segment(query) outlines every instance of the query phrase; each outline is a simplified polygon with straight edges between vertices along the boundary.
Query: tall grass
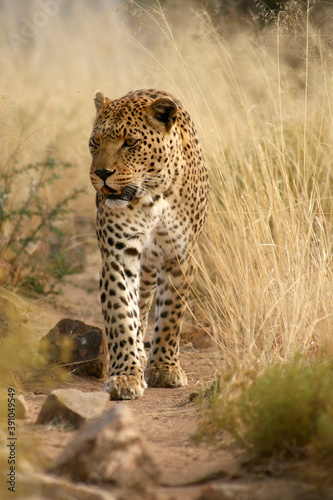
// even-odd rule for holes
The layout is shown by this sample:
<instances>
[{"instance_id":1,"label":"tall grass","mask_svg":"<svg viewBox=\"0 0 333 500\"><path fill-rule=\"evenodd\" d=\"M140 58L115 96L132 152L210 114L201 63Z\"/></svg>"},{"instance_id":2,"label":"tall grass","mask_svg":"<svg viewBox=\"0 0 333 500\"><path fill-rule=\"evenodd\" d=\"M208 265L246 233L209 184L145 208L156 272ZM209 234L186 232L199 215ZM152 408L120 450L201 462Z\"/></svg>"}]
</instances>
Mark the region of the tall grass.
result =
<instances>
[{"instance_id":1,"label":"tall grass","mask_svg":"<svg viewBox=\"0 0 333 500\"><path fill-rule=\"evenodd\" d=\"M325 23L318 27L312 23L310 7L302 14L299 10L277 15L266 25L247 24L230 28L228 18L215 27L206 13L192 10L189 3L183 13L180 1L164 11L157 2L147 9L129 1L121 10L112 9L115 3L102 1L92 2L75 0L59 6L56 13L48 16L44 25L36 26L37 13L41 10L41 2L9 2L3 5L1 36L3 49L0 56L2 70L1 93L1 170L14 168L14 160L20 164L42 160L47 155L73 164L72 170L63 174L63 190L44 192L48 203L55 203L72 187L88 186L89 154L86 146L93 114L92 96L98 87L112 99L131 89L155 87L169 91L183 101L196 123L209 169L212 188L211 211L198 259L199 272L194 295L198 301L201 323L212 325L217 332L221 332L222 370L290 358L296 350L312 354L323 349L333 351L331 338L333 306L332 281L332 192L331 153L333 141L331 35L321 35ZM75 206L79 216L94 217L94 195L89 186L89 193L78 200ZM26 185L20 180L10 202L14 207ZM31 36L23 38L26 19L36 28ZM20 44L11 34L20 35Z\"/></svg>"},{"instance_id":2,"label":"tall grass","mask_svg":"<svg viewBox=\"0 0 333 500\"><path fill-rule=\"evenodd\" d=\"M300 20L296 30L279 23L279 16L269 29L239 37L235 45L224 44L219 33L215 37L220 67L214 69L220 78L216 83L216 96L220 85L225 91L224 101L229 103L227 112L215 102L214 122L220 131L219 121L227 114L232 136L220 135L222 144L216 151L213 179L213 210L204 246L202 282L206 299L203 307L217 330L223 328L227 330L221 341L225 368L268 364L273 360L289 359L297 350L312 354L324 349L332 353L332 182L331 159L332 135L332 79L330 45L311 24L308 10Z\"/></svg>"}]
</instances>

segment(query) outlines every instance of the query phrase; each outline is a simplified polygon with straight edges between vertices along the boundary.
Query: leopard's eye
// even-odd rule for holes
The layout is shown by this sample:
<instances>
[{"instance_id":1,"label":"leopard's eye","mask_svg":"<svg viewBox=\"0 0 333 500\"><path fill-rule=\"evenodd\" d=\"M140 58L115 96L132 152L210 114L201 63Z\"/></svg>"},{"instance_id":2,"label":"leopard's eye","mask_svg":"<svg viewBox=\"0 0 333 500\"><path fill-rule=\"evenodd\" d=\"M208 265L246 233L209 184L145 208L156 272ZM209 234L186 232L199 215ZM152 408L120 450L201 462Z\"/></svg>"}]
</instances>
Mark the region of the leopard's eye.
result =
<instances>
[{"instance_id":1,"label":"leopard's eye","mask_svg":"<svg viewBox=\"0 0 333 500\"><path fill-rule=\"evenodd\" d=\"M125 140L122 147L125 148L130 148L135 146L139 141L138 139L133 138L129 138Z\"/></svg>"},{"instance_id":2,"label":"leopard's eye","mask_svg":"<svg viewBox=\"0 0 333 500\"><path fill-rule=\"evenodd\" d=\"M96 137L96 138L93 137L91 138L90 139L89 145L94 148L98 148L100 145L100 139Z\"/></svg>"}]
</instances>

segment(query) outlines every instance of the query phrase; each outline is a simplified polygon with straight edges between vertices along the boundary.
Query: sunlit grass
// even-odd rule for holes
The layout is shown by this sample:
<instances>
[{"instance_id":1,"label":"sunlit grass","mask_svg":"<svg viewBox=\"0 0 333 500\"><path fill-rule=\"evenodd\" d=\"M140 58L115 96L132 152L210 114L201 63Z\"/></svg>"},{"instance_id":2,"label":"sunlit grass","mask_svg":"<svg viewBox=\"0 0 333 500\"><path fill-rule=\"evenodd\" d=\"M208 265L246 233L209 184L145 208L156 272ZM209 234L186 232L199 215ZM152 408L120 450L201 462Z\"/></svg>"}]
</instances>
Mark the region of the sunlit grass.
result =
<instances>
[{"instance_id":1,"label":"sunlit grass","mask_svg":"<svg viewBox=\"0 0 333 500\"><path fill-rule=\"evenodd\" d=\"M200 395L199 401L204 411L204 416L200 422L198 438L203 439L211 438L220 444L226 444L231 435L245 449L259 457L275 456L282 457L293 448L298 450L298 457L301 461L309 457L323 463L331 463L333 457L332 424L332 413L333 403L331 387L333 379L332 362L319 358L309 363L304 357L297 356L292 360L283 364L275 363L268 367L260 374L254 370L246 372L246 377L240 378L227 376L218 379Z\"/></svg>"},{"instance_id":2,"label":"sunlit grass","mask_svg":"<svg viewBox=\"0 0 333 500\"><path fill-rule=\"evenodd\" d=\"M203 325L212 325L216 332L221 332L221 370L263 368L275 361L282 362L292 358L296 350L314 358L318 352L332 353L333 302L332 249L332 189L331 156L333 140L331 35L322 36L322 31L312 23L310 10L278 16L267 25L235 25L232 34L227 19L215 27L205 12L183 12L179 5L176 11L162 10L157 2L153 8L143 8L131 2L116 12L105 2L85 2L73 1L64 6L29 38L22 35L22 19L33 20L40 8L39 3L7 4L2 19L0 144L2 151L0 170L11 171L17 164L22 165L52 157L72 164L70 171L63 174L62 189L45 188L44 199L54 205L74 188L88 187L88 193L75 202L75 214L92 219L94 215L94 196L88 180L89 158L87 143L93 115L93 94L98 87L111 99L132 89L153 87L169 91L182 101L195 121L209 170L212 189L210 214L198 255L198 276L193 294L200 310L198 317ZM13 211L30 183L23 178L18 179L8 202ZM22 43L14 46L8 33L24 36ZM15 224L13 220L4 230L5 244Z\"/></svg>"}]
</instances>

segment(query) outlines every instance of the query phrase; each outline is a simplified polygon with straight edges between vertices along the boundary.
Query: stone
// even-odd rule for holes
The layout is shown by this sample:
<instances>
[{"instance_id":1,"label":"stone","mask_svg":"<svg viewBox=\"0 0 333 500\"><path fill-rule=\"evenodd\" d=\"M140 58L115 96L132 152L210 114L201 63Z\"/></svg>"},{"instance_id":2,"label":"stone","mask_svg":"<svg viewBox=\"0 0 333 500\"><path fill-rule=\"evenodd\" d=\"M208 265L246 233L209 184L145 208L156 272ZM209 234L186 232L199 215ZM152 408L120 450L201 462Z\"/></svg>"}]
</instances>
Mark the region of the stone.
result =
<instances>
[{"instance_id":1,"label":"stone","mask_svg":"<svg viewBox=\"0 0 333 500\"><path fill-rule=\"evenodd\" d=\"M23 395L19 395L15 397L15 414L16 418L21 419L26 419L28 414L28 408L27 404Z\"/></svg>"},{"instance_id":2,"label":"stone","mask_svg":"<svg viewBox=\"0 0 333 500\"><path fill-rule=\"evenodd\" d=\"M100 392L84 393L76 389L58 389L51 392L48 396L42 407L37 419L37 424L65 424L77 428L87 420L95 418L101 415L104 410L106 405L109 400L109 394Z\"/></svg>"},{"instance_id":3,"label":"stone","mask_svg":"<svg viewBox=\"0 0 333 500\"><path fill-rule=\"evenodd\" d=\"M63 478L56 477L48 474L32 471L25 471L18 474L18 481L21 492L24 492L24 499L30 498L34 500L41 499L59 499L94 500L117 500L111 493L95 486L90 486L82 484L73 483Z\"/></svg>"},{"instance_id":4,"label":"stone","mask_svg":"<svg viewBox=\"0 0 333 500\"><path fill-rule=\"evenodd\" d=\"M213 484L205 485L201 492L200 500L237 500L240 498L252 498L253 489L251 486L242 484L238 485L222 484Z\"/></svg>"},{"instance_id":5,"label":"stone","mask_svg":"<svg viewBox=\"0 0 333 500\"><path fill-rule=\"evenodd\" d=\"M234 500L245 499L268 500L311 500L322 500L332 498L332 488L319 492L315 485L308 484L299 480L286 479L282 478L274 478L269 475L250 480L245 483L234 482L224 483L212 483L203 487L200 496L200 500Z\"/></svg>"},{"instance_id":6,"label":"stone","mask_svg":"<svg viewBox=\"0 0 333 500\"><path fill-rule=\"evenodd\" d=\"M136 427L134 419L129 409L124 405L118 405L105 412L98 418L86 423L78 432L76 436L67 446L52 468L52 472L69 477L73 480L89 483L109 483L116 487L147 494L149 499L154 497L154 489L159 481L159 470L145 442Z\"/></svg>"},{"instance_id":7,"label":"stone","mask_svg":"<svg viewBox=\"0 0 333 500\"><path fill-rule=\"evenodd\" d=\"M4 296L0 296L0 338L8 336L13 332L18 331L21 327L21 320L22 312L18 306L14 301L15 300L10 300Z\"/></svg>"},{"instance_id":8,"label":"stone","mask_svg":"<svg viewBox=\"0 0 333 500\"><path fill-rule=\"evenodd\" d=\"M48 364L64 364L70 371L74 370L76 375L82 375L95 376L102 379L107 373L108 367L108 347L106 334L103 330L95 326L88 325L81 321L67 318L58 322L55 327L48 332L40 341L39 348L39 354L44 361Z\"/></svg>"},{"instance_id":9,"label":"stone","mask_svg":"<svg viewBox=\"0 0 333 500\"><path fill-rule=\"evenodd\" d=\"M197 331L193 333L192 337L189 339L191 342L194 348L199 348L203 349L212 348L217 348L221 342L222 338L227 335L226 331L221 329L219 332L215 332L211 326L208 326Z\"/></svg>"}]
</instances>

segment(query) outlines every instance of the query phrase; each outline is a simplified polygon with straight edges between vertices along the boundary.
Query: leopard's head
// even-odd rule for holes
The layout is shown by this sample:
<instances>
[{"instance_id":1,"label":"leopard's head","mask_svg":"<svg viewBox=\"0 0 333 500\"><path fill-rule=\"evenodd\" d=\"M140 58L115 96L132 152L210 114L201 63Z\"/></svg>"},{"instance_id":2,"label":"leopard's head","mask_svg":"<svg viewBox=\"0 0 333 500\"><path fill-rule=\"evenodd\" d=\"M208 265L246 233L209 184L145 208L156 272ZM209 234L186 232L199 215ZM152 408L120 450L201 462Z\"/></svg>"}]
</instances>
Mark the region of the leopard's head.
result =
<instances>
[{"instance_id":1,"label":"leopard's head","mask_svg":"<svg viewBox=\"0 0 333 500\"><path fill-rule=\"evenodd\" d=\"M180 139L175 124L177 120L178 106L166 93L152 90L130 92L120 99L112 100L107 98L98 90L95 95L96 116L89 144L92 160L90 175L91 181L96 191L104 193L106 205L113 208L126 206L134 199L147 195L153 197L160 194L169 187L172 180L172 167L175 162Z\"/></svg>"}]
</instances>

